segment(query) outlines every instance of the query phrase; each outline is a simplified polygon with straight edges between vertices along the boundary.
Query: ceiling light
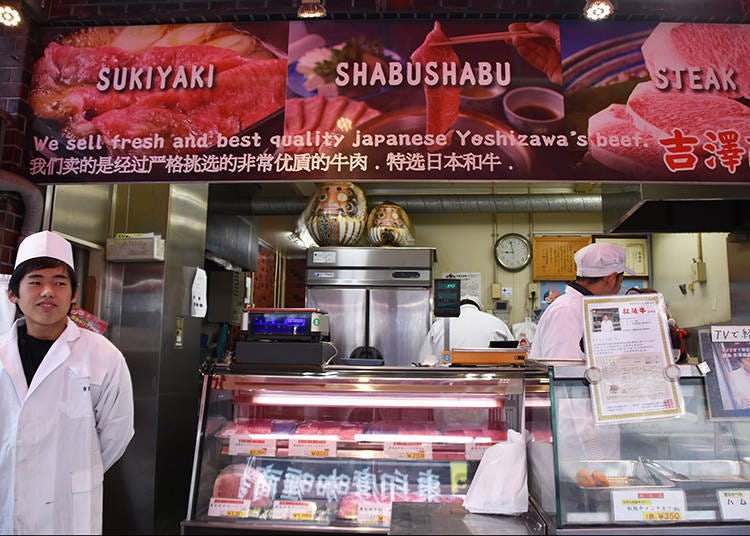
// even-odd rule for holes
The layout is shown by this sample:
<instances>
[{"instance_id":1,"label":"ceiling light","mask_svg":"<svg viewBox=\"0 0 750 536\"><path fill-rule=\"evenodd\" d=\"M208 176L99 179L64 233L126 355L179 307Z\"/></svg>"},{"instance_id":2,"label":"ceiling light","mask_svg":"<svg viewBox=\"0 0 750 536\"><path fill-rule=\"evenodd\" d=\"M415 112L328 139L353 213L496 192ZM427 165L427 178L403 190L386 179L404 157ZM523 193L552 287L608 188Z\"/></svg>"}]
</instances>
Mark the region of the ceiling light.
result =
<instances>
[{"instance_id":1,"label":"ceiling light","mask_svg":"<svg viewBox=\"0 0 750 536\"><path fill-rule=\"evenodd\" d=\"M327 16L327 12L321 1L323 0L301 0L301 3L297 13L298 18L323 18Z\"/></svg>"},{"instance_id":2,"label":"ceiling light","mask_svg":"<svg viewBox=\"0 0 750 536\"><path fill-rule=\"evenodd\" d=\"M614 11L614 6L612 0L587 0L583 11L584 15L588 20L595 21L599 21L604 20L610 17Z\"/></svg>"},{"instance_id":3,"label":"ceiling light","mask_svg":"<svg viewBox=\"0 0 750 536\"><path fill-rule=\"evenodd\" d=\"M10 27L15 27L19 25L21 21L21 17L19 11L15 8L11 6L7 5L0 5L0 24Z\"/></svg>"}]
</instances>

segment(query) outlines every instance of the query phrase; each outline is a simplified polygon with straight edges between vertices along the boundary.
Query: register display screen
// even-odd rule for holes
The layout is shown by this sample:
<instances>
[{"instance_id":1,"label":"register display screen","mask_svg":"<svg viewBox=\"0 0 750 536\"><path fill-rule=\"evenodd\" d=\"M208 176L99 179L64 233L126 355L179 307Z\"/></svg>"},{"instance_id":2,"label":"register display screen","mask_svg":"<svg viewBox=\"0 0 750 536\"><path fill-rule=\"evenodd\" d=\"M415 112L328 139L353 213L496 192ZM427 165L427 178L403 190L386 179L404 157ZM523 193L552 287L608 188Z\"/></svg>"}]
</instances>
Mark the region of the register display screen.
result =
<instances>
[{"instance_id":1,"label":"register display screen","mask_svg":"<svg viewBox=\"0 0 750 536\"><path fill-rule=\"evenodd\" d=\"M255 313L252 318L252 327L249 334L252 338L259 339L294 339L309 340L311 333L311 318L309 314L267 313Z\"/></svg>"}]
</instances>

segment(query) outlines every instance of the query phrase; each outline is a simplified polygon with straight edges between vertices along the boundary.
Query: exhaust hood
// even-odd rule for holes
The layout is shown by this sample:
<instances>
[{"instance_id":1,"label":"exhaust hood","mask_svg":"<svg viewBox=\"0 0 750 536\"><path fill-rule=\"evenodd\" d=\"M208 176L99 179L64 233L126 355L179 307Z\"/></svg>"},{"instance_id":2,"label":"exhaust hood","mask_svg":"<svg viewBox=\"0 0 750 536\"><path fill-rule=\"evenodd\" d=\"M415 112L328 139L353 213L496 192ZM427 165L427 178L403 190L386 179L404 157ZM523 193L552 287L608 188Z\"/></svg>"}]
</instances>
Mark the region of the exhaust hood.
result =
<instances>
[{"instance_id":1,"label":"exhaust hood","mask_svg":"<svg viewBox=\"0 0 750 536\"><path fill-rule=\"evenodd\" d=\"M750 185L740 184L730 185L708 184L602 184L602 214L604 231L610 233L744 232L750 231Z\"/></svg>"}]
</instances>

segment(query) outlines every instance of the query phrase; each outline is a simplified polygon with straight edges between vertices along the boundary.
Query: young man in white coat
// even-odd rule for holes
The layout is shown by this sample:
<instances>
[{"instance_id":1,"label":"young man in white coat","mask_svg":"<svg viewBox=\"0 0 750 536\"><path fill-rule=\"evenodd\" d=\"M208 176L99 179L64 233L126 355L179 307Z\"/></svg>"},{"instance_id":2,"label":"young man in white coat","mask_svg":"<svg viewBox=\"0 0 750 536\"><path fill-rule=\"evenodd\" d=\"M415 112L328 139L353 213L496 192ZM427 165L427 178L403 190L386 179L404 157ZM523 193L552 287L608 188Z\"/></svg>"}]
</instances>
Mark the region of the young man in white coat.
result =
<instances>
[{"instance_id":1,"label":"young man in white coat","mask_svg":"<svg viewBox=\"0 0 750 536\"><path fill-rule=\"evenodd\" d=\"M19 246L14 270L9 283L8 297L24 315L0 339L0 510L0 534L96 534L102 531L102 489L104 472L122 456L134 433L132 385L126 362L120 351L102 335L80 328L67 316L78 295L71 243L55 233L44 231L29 236Z\"/></svg>"},{"instance_id":2,"label":"young man in white coat","mask_svg":"<svg viewBox=\"0 0 750 536\"><path fill-rule=\"evenodd\" d=\"M596 242L579 249L574 255L576 266L576 280L567 283L565 293L556 299L546 308L539 321L528 359L552 360L556 359L569 360L583 360L585 356L582 344L584 326L583 317L583 295L615 295L620 291L624 273L635 274L632 270L626 266L626 253L624 248L608 242Z\"/></svg>"}]
</instances>

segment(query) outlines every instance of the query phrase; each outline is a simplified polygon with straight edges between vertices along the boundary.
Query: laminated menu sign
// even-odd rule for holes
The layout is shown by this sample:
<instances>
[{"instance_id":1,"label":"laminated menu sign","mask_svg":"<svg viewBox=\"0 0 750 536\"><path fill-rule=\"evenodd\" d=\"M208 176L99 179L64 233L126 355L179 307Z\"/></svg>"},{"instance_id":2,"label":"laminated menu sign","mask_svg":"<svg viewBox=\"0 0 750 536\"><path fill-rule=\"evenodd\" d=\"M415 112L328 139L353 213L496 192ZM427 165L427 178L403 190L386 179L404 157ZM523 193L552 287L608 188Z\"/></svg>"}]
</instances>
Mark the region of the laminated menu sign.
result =
<instances>
[{"instance_id":1,"label":"laminated menu sign","mask_svg":"<svg viewBox=\"0 0 750 536\"><path fill-rule=\"evenodd\" d=\"M637 421L641 420L678 417L684 413L684 403L679 382L679 370L673 363L666 312L662 295L658 293L618 296L587 296L583 298L584 326L584 339L587 367L586 376L590 383L594 419L597 424Z\"/></svg>"}]
</instances>

